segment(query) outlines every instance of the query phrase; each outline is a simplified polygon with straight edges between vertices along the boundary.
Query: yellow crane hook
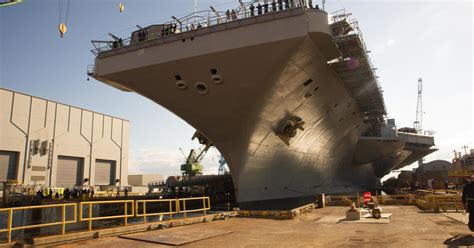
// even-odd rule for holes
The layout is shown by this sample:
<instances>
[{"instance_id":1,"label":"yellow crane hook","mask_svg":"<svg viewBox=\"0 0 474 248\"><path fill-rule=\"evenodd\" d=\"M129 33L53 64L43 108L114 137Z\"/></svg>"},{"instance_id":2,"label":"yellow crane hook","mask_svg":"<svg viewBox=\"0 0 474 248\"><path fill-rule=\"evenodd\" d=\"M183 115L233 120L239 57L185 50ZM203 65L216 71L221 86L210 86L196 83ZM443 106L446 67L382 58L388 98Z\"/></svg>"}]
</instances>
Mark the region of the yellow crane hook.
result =
<instances>
[{"instance_id":1,"label":"yellow crane hook","mask_svg":"<svg viewBox=\"0 0 474 248\"><path fill-rule=\"evenodd\" d=\"M65 33L67 32L67 25L66 27L65 23L60 23L58 27L60 33L60 37L63 38Z\"/></svg>"},{"instance_id":2,"label":"yellow crane hook","mask_svg":"<svg viewBox=\"0 0 474 248\"><path fill-rule=\"evenodd\" d=\"M121 1L119 4L119 10L121 14L124 10L124 5Z\"/></svg>"}]
</instances>

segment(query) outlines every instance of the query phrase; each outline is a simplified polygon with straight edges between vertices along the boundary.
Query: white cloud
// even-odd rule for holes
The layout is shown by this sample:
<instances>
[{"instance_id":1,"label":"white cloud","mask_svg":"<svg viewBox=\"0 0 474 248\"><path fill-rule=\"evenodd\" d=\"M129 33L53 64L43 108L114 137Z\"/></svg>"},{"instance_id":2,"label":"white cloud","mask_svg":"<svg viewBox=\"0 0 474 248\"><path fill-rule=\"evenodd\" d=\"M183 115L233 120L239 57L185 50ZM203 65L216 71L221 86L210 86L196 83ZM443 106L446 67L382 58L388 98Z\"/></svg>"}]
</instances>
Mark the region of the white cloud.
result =
<instances>
[{"instance_id":1,"label":"white cloud","mask_svg":"<svg viewBox=\"0 0 474 248\"><path fill-rule=\"evenodd\" d=\"M397 43L397 41L393 39L389 39L385 41L380 41L374 45L372 49L368 49L379 54L383 54L387 49L396 45Z\"/></svg>"},{"instance_id":2,"label":"white cloud","mask_svg":"<svg viewBox=\"0 0 474 248\"><path fill-rule=\"evenodd\" d=\"M385 47L389 47L395 45L396 43L396 41L392 39L391 39L387 41L385 45Z\"/></svg>"}]
</instances>

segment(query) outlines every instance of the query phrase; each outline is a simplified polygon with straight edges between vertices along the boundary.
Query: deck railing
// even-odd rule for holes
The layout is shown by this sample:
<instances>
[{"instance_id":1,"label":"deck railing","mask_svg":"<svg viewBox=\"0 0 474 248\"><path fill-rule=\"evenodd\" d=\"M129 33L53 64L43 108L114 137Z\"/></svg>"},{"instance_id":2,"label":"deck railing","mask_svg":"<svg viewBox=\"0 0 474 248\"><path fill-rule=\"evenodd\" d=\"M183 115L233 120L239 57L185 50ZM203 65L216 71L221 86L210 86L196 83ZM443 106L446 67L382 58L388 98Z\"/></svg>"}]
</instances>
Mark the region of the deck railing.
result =
<instances>
[{"instance_id":1,"label":"deck railing","mask_svg":"<svg viewBox=\"0 0 474 248\"><path fill-rule=\"evenodd\" d=\"M189 213L196 212L204 212L206 215L206 211L210 210L210 198L208 197L195 197L193 198L184 198L178 199L178 205L177 205L179 213L183 213L185 218L187 218L187 214ZM187 209L187 203L192 202L196 202L194 201L202 202L202 206L201 208L193 209Z\"/></svg>"},{"instance_id":2,"label":"deck railing","mask_svg":"<svg viewBox=\"0 0 474 248\"><path fill-rule=\"evenodd\" d=\"M141 28L135 31L143 30L145 34L143 37L138 43L146 41L155 40L182 33L195 31L200 28L210 27L224 23L227 23L256 16L264 15L270 13L278 12L296 8L302 8L307 9L307 3L303 0L294 0L289 2L288 6L284 5L281 8L278 4L275 10L269 1L267 11L262 7L261 12L257 10L255 1L245 3L241 2L240 6L234 9L235 14L228 15L225 11L218 11L211 7L210 10L201 11L187 15L181 18L177 18L173 16L170 20L159 24L165 27L165 31L161 31L156 34L147 33L145 28L137 27ZM94 47L91 51L96 57L103 52L132 45L132 38L131 36L124 38L113 36L115 40L103 41L95 40L91 41ZM254 5L255 9L251 10L250 5Z\"/></svg>"},{"instance_id":3,"label":"deck railing","mask_svg":"<svg viewBox=\"0 0 474 248\"><path fill-rule=\"evenodd\" d=\"M178 214L179 210L176 206L178 206L178 199L152 199L150 200L138 200L135 202L136 206L135 207L136 211L135 216L139 217L143 217L144 224L148 222L148 217L155 216L160 216L159 221L161 221L164 215L168 215L170 220L172 220L174 214ZM155 204L154 208L159 210L154 212L150 206L150 205ZM140 208L140 204L142 209L141 214L139 210ZM163 208L168 210L163 211ZM157 208L156 205L160 206Z\"/></svg>"},{"instance_id":4,"label":"deck railing","mask_svg":"<svg viewBox=\"0 0 474 248\"><path fill-rule=\"evenodd\" d=\"M448 194L434 194L430 192L421 195L415 194L382 195L373 196L373 199L379 203L385 205L413 205L418 207L423 210L435 212L453 210L457 212L464 209L461 199L461 195L453 191ZM332 206L350 206L353 202L359 205L362 205L364 201L362 196L357 196L353 195L349 196L339 195L333 196L326 196L326 204Z\"/></svg>"},{"instance_id":5,"label":"deck railing","mask_svg":"<svg viewBox=\"0 0 474 248\"><path fill-rule=\"evenodd\" d=\"M7 223L7 228L3 229L0 229L0 233L5 232L7 233L7 242L12 242L12 232L18 230L23 230L44 227L57 226L61 226L61 234L65 235L66 229L66 224L73 223L77 222L77 205L74 203L67 203L63 204L57 204L47 205L31 206L8 208L4 208L0 209L0 213L3 212L8 212ZM15 212L36 209L51 209L54 208L61 208L61 221L57 221L38 224L23 225L17 226L13 226L13 221ZM66 216L66 212L69 207L73 207L73 220L67 220Z\"/></svg>"},{"instance_id":6,"label":"deck railing","mask_svg":"<svg viewBox=\"0 0 474 248\"><path fill-rule=\"evenodd\" d=\"M70 203L6 208L0 208L0 214L1 218L0 224L5 225L6 223L6 228L0 229L0 233L7 233L7 238L6 240L9 244L12 240L12 233L13 231L45 227L57 226L61 226L61 234L66 235L66 225L87 221L89 232L93 229L93 221L119 219L123 219L125 227L130 225L129 219L134 218L133 224L147 224L147 217L169 215L169 220L178 219L188 219L188 213L202 212L205 216L211 208L210 197L199 197L175 199L160 199L138 200L123 200L101 201L88 201L77 203ZM49 214L46 218L55 220L59 218L61 221L56 221L37 224L22 224L14 227L14 214L19 211L25 211L37 209L51 209L54 208L60 208L61 212L56 212L57 215ZM101 207L107 205L116 205L117 207L112 206L112 211L115 215L101 215ZM154 203L164 203L166 207L160 207L157 212L151 205ZM94 206L98 206L99 214L94 217ZM73 219L66 219L67 213L72 214ZM138 221L142 216L143 222ZM164 221L160 217L158 222ZM6 220L2 217L7 214ZM191 201L193 208L189 207ZM141 207L141 213L138 208Z\"/></svg>"},{"instance_id":7,"label":"deck railing","mask_svg":"<svg viewBox=\"0 0 474 248\"><path fill-rule=\"evenodd\" d=\"M79 215L79 221L88 221L88 228L90 232L92 229L92 224L94 220L117 219L124 218L124 225L127 226L129 217L134 217L134 200L117 200L113 201L96 201L80 202ZM94 205L106 205L106 204L110 205L111 204L123 204L123 213L121 214L109 216L93 216L93 209ZM83 217L84 206L88 206L87 217ZM131 210L129 215L128 211L129 207L129 202L131 205Z\"/></svg>"}]
</instances>

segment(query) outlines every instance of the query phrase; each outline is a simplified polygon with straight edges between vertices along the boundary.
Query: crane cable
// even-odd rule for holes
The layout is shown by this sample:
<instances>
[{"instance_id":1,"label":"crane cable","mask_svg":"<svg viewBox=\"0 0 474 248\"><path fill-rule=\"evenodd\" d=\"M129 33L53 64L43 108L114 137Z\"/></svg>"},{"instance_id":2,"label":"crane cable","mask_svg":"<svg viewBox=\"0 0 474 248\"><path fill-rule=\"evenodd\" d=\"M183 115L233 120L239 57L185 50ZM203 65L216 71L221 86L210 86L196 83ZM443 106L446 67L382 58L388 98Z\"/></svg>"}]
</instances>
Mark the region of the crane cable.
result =
<instances>
[{"instance_id":1,"label":"crane cable","mask_svg":"<svg viewBox=\"0 0 474 248\"><path fill-rule=\"evenodd\" d=\"M70 4L70 0L67 0L66 14L64 22L62 22L63 1L64 0L58 0L59 12L59 23L58 27L61 39L62 38L63 38L65 33L67 32L67 26L69 11Z\"/></svg>"}]
</instances>

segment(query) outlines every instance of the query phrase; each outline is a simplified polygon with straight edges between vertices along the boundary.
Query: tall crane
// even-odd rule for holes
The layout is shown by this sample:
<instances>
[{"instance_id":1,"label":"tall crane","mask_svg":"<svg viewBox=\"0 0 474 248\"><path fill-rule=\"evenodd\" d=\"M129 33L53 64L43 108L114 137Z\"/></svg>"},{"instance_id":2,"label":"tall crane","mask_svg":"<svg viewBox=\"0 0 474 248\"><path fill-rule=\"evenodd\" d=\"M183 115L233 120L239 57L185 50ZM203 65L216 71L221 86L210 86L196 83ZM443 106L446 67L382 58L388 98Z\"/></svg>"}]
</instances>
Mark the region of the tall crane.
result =
<instances>
[{"instance_id":1,"label":"tall crane","mask_svg":"<svg viewBox=\"0 0 474 248\"><path fill-rule=\"evenodd\" d=\"M422 121L423 117L422 102L422 79L421 76L418 80L418 94L417 103L416 116L416 120L414 123L414 128L418 134L421 134L422 132ZM418 165L421 166L423 163L423 158L420 158L418 161Z\"/></svg>"},{"instance_id":2,"label":"tall crane","mask_svg":"<svg viewBox=\"0 0 474 248\"><path fill-rule=\"evenodd\" d=\"M203 167L201 163L202 160L206 154L208 149L198 149L200 150L191 149L188 155L186 156L184 152L181 148L179 148L185 159L185 163L181 164L180 169L181 169L183 178L188 178L202 175Z\"/></svg>"},{"instance_id":3,"label":"tall crane","mask_svg":"<svg viewBox=\"0 0 474 248\"><path fill-rule=\"evenodd\" d=\"M422 78L419 78L418 81L418 94L417 103L416 116L416 120L414 123L414 127L417 133L422 133L422 124L423 118L422 99Z\"/></svg>"},{"instance_id":4,"label":"tall crane","mask_svg":"<svg viewBox=\"0 0 474 248\"><path fill-rule=\"evenodd\" d=\"M185 163L181 164L182 177L188 178L202 175L203 167L201 162L209 149L213 146L211 142L201 133L197 130L192 137L192 140L197 139L202 146L199 150L191 149L187 157L184 152L180 147L181 152L185 158Z\"/></svg>"}]
</instances>

